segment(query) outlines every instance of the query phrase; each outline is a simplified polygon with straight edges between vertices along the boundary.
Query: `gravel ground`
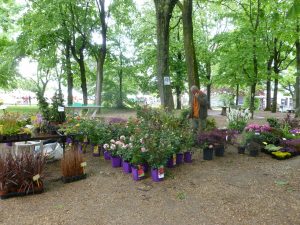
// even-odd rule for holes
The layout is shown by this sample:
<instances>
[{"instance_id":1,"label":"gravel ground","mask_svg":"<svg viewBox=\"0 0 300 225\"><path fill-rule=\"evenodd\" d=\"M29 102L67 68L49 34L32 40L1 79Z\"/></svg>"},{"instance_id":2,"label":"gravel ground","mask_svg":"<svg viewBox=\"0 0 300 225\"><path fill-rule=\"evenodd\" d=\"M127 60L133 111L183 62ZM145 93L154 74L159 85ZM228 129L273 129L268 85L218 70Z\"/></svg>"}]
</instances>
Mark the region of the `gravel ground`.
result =
<instances>
[{"instance_id":1,"label":"gravel ground","mask_svg":"<svg viewBox=\"0 0 300 225\"><path fill-rule=\"evenodd\" d=\"M225 157L215 157L213 161L203 161L201 150L195 154L193 163L181 165L173 169L168 169L165 181L158 183L152 182L150 178L137 182L133 181L130 175L124 174L120 168L112 168L109 162L104 160L102 156L98 158L92 157L91 151L85 154L88 165L87 171L89 175L87 179L64 185L59 179L60 175L59 162L47 164L46 172L45 193L39 195L8 199L0 201L0 224L52 224L131 224L135 225L148 224L164 224L169 225L184 224L215 225L219 224L230 225L238 224L253 225L265 224L276 225L300 225L300 156L288 160L280 161L273 159L269 156L262 153L257 158L237 154L237 149L231 146L226 149ZM219 126L223 126L225 119L219 116L217 112L210 112L216 119ZM264 123L263 118L256 118L256 122Z\"/></svg>"}]
</instances>

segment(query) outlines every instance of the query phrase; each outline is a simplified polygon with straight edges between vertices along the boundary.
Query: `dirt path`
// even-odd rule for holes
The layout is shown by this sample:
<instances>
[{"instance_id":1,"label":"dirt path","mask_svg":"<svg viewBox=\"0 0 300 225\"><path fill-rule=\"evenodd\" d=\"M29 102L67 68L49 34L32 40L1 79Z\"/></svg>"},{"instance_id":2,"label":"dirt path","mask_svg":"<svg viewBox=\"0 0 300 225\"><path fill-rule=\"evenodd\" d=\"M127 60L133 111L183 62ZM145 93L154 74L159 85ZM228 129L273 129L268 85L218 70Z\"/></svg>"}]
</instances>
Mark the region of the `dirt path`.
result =
<instances>
[{"instance_id":1,"label":"dirt path","mask_svg":"<svg viewBox=\"0 0 300 225\"><path fill-rule=\"evenodd\" d=\"M153 183L150 178L139 182L134 182L130 175L123 174L121 169L111 167L109 162L102 159L90 157L91 153L86 154L89 167L88 169L89 177L85 180L69 184L62 184L59 180L59 166L58 162L47 165L47 173L46 192L40 195L9 199L0 201L0 207L1 211L0 224L110 224L213 224L246 224L295 225L300 224L300 217L299 213L300 207L300 157L284 161L277 161L262 153L258 158L253 158L246 155L238 155L233 147L226 150L225 157L219 157L211 161L203 161L200 153L196 154L193 164L185 164L173 169L169 169L167 179L162 183Z\"/></svg>"}]
</instances>

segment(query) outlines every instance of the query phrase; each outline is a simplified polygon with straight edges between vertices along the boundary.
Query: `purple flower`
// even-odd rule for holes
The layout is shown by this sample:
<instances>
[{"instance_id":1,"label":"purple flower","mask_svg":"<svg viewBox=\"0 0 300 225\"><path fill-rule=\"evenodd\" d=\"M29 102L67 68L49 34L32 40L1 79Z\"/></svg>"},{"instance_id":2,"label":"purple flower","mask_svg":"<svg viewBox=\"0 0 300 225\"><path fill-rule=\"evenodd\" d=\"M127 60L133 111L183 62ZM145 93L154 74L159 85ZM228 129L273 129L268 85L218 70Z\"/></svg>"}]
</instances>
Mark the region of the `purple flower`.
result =
<instances>
[{"instance_id":1,"label":"purple flower","mask_svg":"<svg viewBox=\"0 0 300 225\"><path fill-rule=\"evenodd\" d=\"M111 118L109 121L110 124L119 123L123 123L127 122L127 120L120 118Z\"/></svg>"}]
</instances>

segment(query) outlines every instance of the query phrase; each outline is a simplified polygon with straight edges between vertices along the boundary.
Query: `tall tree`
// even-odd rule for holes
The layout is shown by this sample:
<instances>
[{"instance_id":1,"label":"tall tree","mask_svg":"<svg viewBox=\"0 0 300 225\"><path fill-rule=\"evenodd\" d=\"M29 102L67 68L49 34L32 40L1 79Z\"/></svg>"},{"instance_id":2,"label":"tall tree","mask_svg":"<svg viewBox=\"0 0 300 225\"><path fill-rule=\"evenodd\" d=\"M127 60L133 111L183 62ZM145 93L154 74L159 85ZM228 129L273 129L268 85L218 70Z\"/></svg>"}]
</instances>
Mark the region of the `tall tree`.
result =
<instances>
[{"instance_id":1,"label":"tall tree","mask_svg":"<svg viewBox=\"0 0 300 225\"><path fill-rule=\"evenodd\" d=\"M296 28L293 36L295 37L296 53L296 75L295 94L295 102L294 106L296 109L296 116L300 117L300 0L294 0L294 2L291 8L289 9L288 14L288 18L292 19L292 20L296 21Z\"/></svg>"},{"instance_id":2,"label":"tall tree","mask_svg":"<svg viewBox=\"0 0 300 225\"><path fill-rule=\"evenodd\" d=\"M103 87L103 83L104 65L107 52L107 28L106 17L105 4L105 0L95 0L96 2L97 9L98 13L98 19L101 29L100 34L101 32L101 38L102 42L101 44L98 48L97 52L95 55L97 63L96 82L96 83L95 104L100 106L101 104L102 91Z\"/></svg>"},{"instance_id":3,"label":"tall tree","mask_svg":"<svg viewBox=\"0 0 300 225\"><path fill-rule=\"evenodd\" d=\"M169 64L169 42L170 22L172 15L173 10L178 0L154 0L156 12L157 46L157 79L161 102L162 106L167 109L170 110L174 109L174 104L171 87L170 85L165 85L165 78L170 77Z\"/></svg>"},{"instance_id":4,"label":"tall tree","mask_svg":"<svg viewBox=\"0 0 300 225\"><path fill-rule=\"evenodd\" d=\"M182 12L183 30L185 56L186 60L188 81L189 90L190 90L191 86L195 85L199 87L199 80L198 67L198 63L196 55L194 42L193 31L193 0L183 0L182 4L179 0L177 3L180 8Z\"/></svg>"}]
</instances>

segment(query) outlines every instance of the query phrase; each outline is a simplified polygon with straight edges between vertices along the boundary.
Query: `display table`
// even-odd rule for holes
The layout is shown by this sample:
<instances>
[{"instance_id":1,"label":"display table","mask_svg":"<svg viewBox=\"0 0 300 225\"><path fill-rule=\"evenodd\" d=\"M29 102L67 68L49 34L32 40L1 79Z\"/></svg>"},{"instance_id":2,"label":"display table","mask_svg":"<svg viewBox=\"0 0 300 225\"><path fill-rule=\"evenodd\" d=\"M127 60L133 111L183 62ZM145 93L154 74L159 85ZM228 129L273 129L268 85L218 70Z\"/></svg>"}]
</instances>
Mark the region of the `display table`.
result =
<instances>
[{"instance_id":1,"label":"display table","mask_svg":"<svg viewBox=\"0 0 300 225\"><path fill-rule=\"evenodd\" d=\"M32 141L38 141L42 142L44 140L56 140L62 144L63 152L65 151L65 144L67 137L66 135L54 134L55 135L47 134L38 134L40 135L29 137L31 138L24 138L12 140L1 140L0 143L5 143L20 142L24 142L21 144L27 144L27 141L29 145L33 145L29 143Z\"/></svg>"}]
</instances>

